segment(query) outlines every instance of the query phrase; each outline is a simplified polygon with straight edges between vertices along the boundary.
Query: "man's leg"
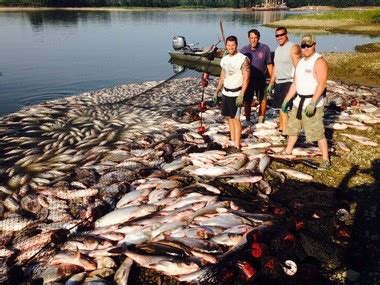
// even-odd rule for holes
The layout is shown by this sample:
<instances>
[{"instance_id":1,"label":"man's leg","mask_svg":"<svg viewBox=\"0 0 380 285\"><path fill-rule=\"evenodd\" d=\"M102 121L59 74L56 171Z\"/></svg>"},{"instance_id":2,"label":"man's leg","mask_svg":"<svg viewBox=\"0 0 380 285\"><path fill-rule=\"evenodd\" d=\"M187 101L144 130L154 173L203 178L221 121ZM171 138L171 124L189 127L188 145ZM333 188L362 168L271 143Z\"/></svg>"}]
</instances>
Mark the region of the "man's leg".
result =
<instances>
[{"instance_id":1,"label":"man's leg","mask_svg":"<svg viewBox=\"0 0 380 285\"><path fill-rule=\"evenodd\" d=\"M244 104L244 113L247 121L250 121L251 117L251 110L252 100L251 98L248 102L248 100L246 101L245 99Z\"/></svg>"},{"instance_id":2,"label":"man's leg","mask_svg":"<svg viewBox=\"0 0 380 285\"><path fill-rule=\"evenodd\" d=\"M234 139L235 147L239 149L240 149L241 130L241 123L239 118L235 118L231 119L233 126L234 135L235 141Z\"/></svg>"},{"instance_id":3,"label":"man's leg","mask_svg":"<svg viewBox=\"0 0 380 285\"><path fill-rule=\"evenodd\" d=\"M233 125L232 120L229 116L226 121L227 124L230 132L230 137L231 141L235 141L235 133L233 131Z\"/></svg>"},{"instance_id":4,"label":"man's leg","mask_svg":"<svg viewBox=\"0 0 380 285\"><path fill-rule=\"evenodd\" d=\"M259 83L258 89L257 92L257 96L259 100L260 105L259 106L259 114L258 121L259 123L263 123L265 118L265 115L267 107L267 97L265 93L265 82L263 83Z\"/></svg>"},{"instance_id":5,"label":"man's leg","mask_svg":"<svg viewBox=\"0 0 380 285\"><path fill-rule=\"evenodd\" d=\"M283 111L280 111L279 118L279 126L280 132L281 130L283 134L286 134L287 124L288 120L288 116L287 114L282 112Z\"/></svg>"},{"instance_id":6,"label":"man's leg","mask_svg":"<svg viewBox=\"0 0 380 285\"><path fill-rule=\"evenodd\" d=\"M325 137L324 139L318 140L318 145L320 150L322 154L322 159L326 161L330 160L329 159L328 152L328 147L327 140Z\"/></svg>"},{"instance_id":7,"label":"man's leg","mask_svg":"<svg viewBox=\"0 0 380 285\"><path fill-rule=\"evenodd\" d=\"M286 147L285 151L287 154L291 154L294 147L298 139L298 136L289 136L288 139L287 147Z\"/></svg>"},{"instance_id":8,"label":"man's leg","mask_svg":"<svg viewBox=\"0 0 380 285\"><path fill-rule=\"evenodd\" d=\"M297 108L293 108L290 112L289 115L289 119L287 129L289 135L288 138L287 146L285 150L286 154L291 154L294 147L298 139L299 133L301 131L302 127L302 122L296 118L297 110Z\"/></svg>"}]
</instances>

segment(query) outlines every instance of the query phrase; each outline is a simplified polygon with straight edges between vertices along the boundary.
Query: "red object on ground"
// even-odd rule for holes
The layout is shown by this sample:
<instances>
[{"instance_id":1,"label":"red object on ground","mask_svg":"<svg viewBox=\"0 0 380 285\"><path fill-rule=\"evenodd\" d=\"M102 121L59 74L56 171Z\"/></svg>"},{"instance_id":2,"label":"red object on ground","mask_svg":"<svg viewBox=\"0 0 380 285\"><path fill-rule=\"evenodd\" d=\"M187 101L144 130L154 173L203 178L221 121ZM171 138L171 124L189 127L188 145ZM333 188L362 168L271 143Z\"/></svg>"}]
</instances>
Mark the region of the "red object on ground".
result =
<instances>
[{"instance_id":1,"label":"red object on ground","mask_svg":"<svg viewBox=\"0 0 380 285\"><path fill-rule=\"evenodd\" d=\"M304 202L303 202L299 200L295 200L294 202L293 200L293 208L296 209L302 209L304 206Z\"/></svg>"},{"instance_id":2,"label":"red object on ground","mask_svg":"<svg viewBox=\"0 0 380 285\"><path fill-rule=\"evenodd\" d=\"M265 245L261 243L254 242L251 246L251 255L256 258L261 258L265 253Z\"/></svg>"},{"instance_id":3,"label":"red object on ground","mask_svg":"<svg viewBox=\"0 0 380 285\"><path fill-rule=\"evenodd\" d=\"M201 126L197 128L197 132L202 135L203 133L204 135L204 133L206 130L207 129L203 126Z\"/></svg>"},{"instance_id":4,"label":"red object on ground","mask_svg":"<svg viewBox=\"0 0 380 285\"><path fill-rule=\"evenodd\" d=\"M349 239L350 237L350 231L346 228L342 228L338 230L338 236L343 239Z\"/></svg>"},{"instance_id":5,"label":"red object on ground","mask_svg":"<svg viewBox=\"0 0 380 285\"><path fill-rule=\"evenodd\" d=\"M282 238L283 241L287 247L291 247L295 245L294 244L296 240L295 236L290 233L286 233L288 234L285 234Z\"/></svg>"},{"instance_id":6,"label":"red object on ground","mask_svg":"<svg viewBox=\"0 0 380 285\"><path fill-rule=\"evenodd\" d=\"M198 103L198 107L199 111L203 112L207 110L207 107L205 102L203 101L202 101Z\"/></svg>"},{"instance_id":7,"label":"red object on ground","mask_svg":"<svg viewBox=\"0 0 380 285\"><path fill-rule=\"evenodd\" d=\"M285 209L280 207L276 207L273 209L273 213L276 215L280 216L284 214L285 214Z\"/></svg>"},{"instance_id":8,"label":"red object on ground","mask_svg":"<svg viewBox=\"0 0 380 285\"><path fill-rule=\"evenodd\" d=\"M276 263L274 258L273 257L269 257L271 258L268 258L265 262L263 266L266 270L270 271L274 271L276 267Z\"/></svg>"},{"instance_id":9,"label":"red object on ground","mask_svg":"<svg viewBox=\"0 0 380 285\"><path fill-rule=\"evenodd\" d=\"M242 271L247 280L251 279L257 272L253 266L247 262L245 261L241 261L243 262L238 262L238 265L239 267Z\"/></svg>"},{"instance_id":10,"label":"red object on ground","mask_svg":"<svg viewBox=\"0 0 380 285\"><path fill-rule=\"evenodd\" d=\"M295 228L297 231L303 229L305 225L305 222L302 220L296 220L295 223Z\"/></svg>"}]
</instances>

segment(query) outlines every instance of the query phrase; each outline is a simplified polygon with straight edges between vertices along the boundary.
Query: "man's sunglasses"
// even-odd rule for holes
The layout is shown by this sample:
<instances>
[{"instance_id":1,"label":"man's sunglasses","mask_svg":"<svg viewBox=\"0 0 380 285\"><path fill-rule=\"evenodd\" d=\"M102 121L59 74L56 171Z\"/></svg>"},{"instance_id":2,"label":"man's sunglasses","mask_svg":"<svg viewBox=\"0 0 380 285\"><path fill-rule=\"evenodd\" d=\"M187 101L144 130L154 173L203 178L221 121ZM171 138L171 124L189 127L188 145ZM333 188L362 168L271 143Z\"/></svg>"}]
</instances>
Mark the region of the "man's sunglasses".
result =
<instances>
[{"instance_id":1,"label":"man's sunglasses","mask_svg":"<svg viewBox=\"0 0 380 285\"><path fill-rule=\"evenodd\" d=\"M310 48L315 45L313 43L312 45L306 44L301 44L301 48L303 49L306 48Z\"/></svg>"},{"instance_id":2,"label":"man's sunglasses","mask_svg":"<svg viewBox=\"0 0 380 285\"><path fill-rule=\"evenodd\" d=\"M287 34L288 33L283 33L281 34L276 34L275 36L276 38L281 37Z\"/></svg>"}]
</instances>

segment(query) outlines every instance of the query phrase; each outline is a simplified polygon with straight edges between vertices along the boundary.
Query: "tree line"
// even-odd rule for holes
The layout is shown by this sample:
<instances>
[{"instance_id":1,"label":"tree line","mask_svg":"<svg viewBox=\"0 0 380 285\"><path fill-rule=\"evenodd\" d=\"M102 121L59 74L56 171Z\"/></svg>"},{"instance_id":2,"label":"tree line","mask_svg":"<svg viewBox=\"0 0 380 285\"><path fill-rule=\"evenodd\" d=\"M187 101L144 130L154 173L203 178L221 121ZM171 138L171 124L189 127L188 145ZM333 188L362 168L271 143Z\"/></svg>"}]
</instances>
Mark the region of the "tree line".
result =
<instances>
[{"instance_id":1,"label":"tree line","mask_svg":"<svg viewBox=\"0 0 380 285\"><path fill-rule=\"evenodd\" d=\"M178 6L199 7L222 7L247 8L262 4L263 0L0 0L0 5L19 6L31 6L66 7L102 7L113 6L136 7L174 7ZM308 5L327 5L339 7L360 6L380 6L380 0L301 0L286 0L287 6L293 8Z\"/></svg>"}]
</instances>

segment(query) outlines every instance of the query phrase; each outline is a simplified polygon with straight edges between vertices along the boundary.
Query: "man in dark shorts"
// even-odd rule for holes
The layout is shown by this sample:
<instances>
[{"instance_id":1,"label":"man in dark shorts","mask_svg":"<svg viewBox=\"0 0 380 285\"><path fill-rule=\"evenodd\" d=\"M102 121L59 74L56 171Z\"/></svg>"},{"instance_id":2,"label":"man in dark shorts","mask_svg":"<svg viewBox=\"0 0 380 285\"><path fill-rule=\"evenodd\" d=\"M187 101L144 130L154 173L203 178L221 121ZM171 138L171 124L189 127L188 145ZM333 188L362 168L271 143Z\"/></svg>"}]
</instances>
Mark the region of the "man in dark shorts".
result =
<instances>
[{"instance_id":1,"label":"man in dark shorts","mask_svg":"<svg viewBox=\"0 0 380 285\"><path fill-rule=\"evenodd\" d=\"M231 140L237 149L240 149L241 126L240 117L240 110L243 103L243 97L247 87L248 86L250 70L248 58L242 54L237 50L238 42L236 36L229 36L226 40L226 49L228 54L223 57L221 61L221 65L222 69L217 87L215 92L214 99L217 98L218 94L222 91L222 115L226 117L226 122L230 131Z\"/></svg>"},{"instance_id":2,"label":"man in dark shorts","mask_svg":"<svg viewBox=\"0 0 380 285\"><path fill-rule=\"evenodd\" d=\"M286 135L286 127L289 115L281 111L281 106L286 95L293 81L294 73L295 68L301 58L301 50L299 45L289 41L286 27L278 27L275 32L276 41L279 45L274 52L274 66L272 75L267 88L267 93L271 93L275 82L275 91L271 105L275 109L280 110L279 119L279 131Z\"/></svg>"},{"instance_id":3,"label":"man in dark shorts","mask_svg":"<svg viewBox=\"0 0 380 285\"><path fill-rule=\"evenodd\" d=\"M240 51L243 54L248 57L251 63L251 70L249 84L247 90L244 95L244 107L246 120L250 122L251 108L252 102L255 95L260 102L259 117L259 122L263 122L264 120L266 108L266 83L267 73L271 76L273 67L270 48L266 45L259 42L260 38L260 32L255 29L251 29L248 33L248 37L249 45L243 47Z\"/></svg>"}]
</instances>

